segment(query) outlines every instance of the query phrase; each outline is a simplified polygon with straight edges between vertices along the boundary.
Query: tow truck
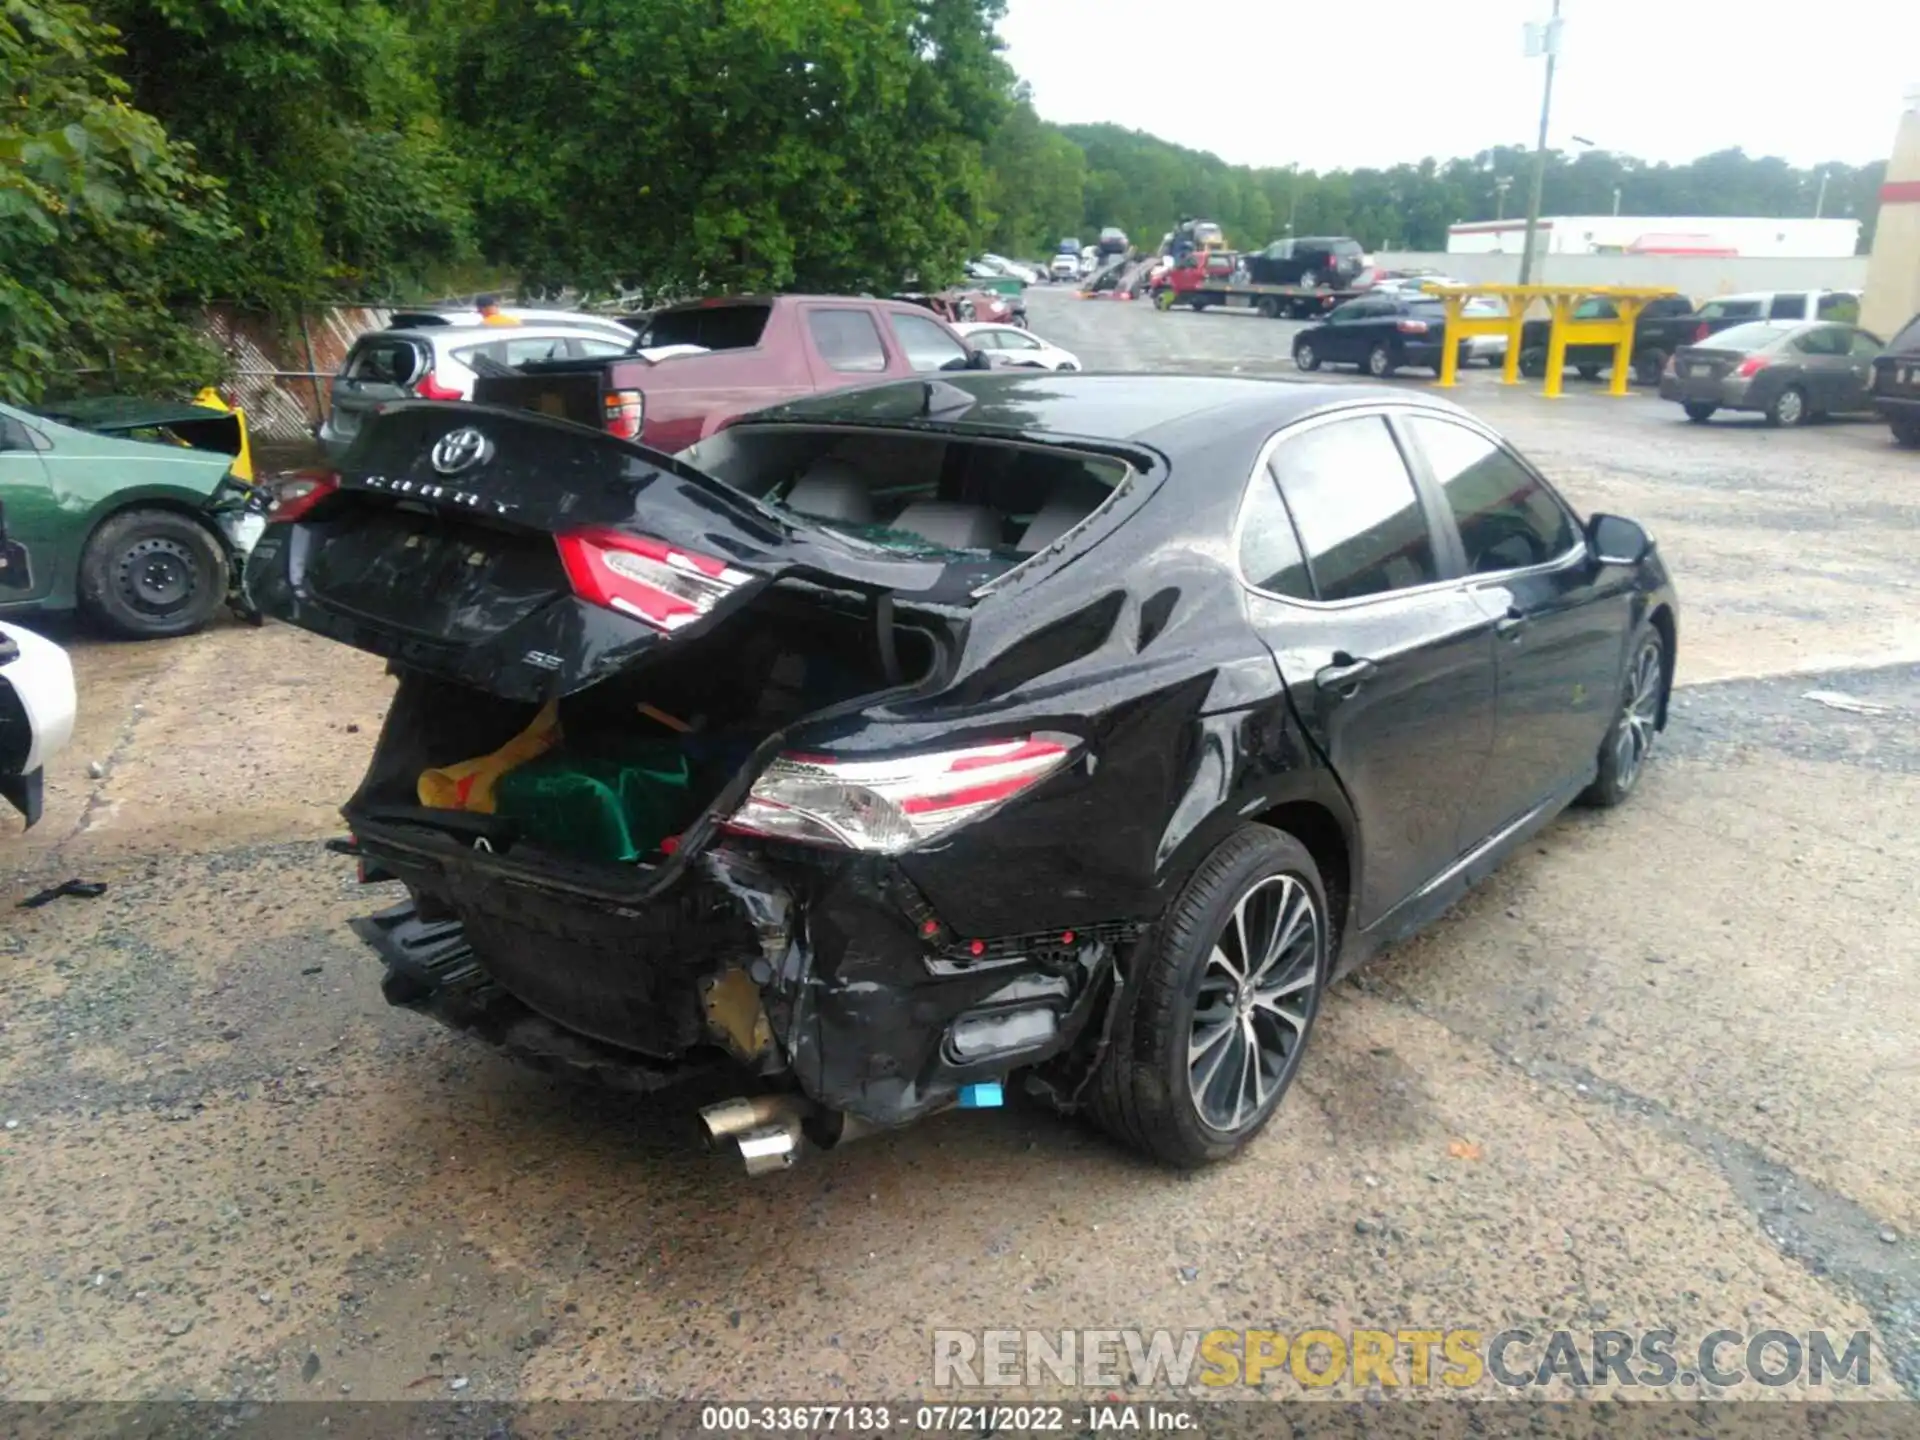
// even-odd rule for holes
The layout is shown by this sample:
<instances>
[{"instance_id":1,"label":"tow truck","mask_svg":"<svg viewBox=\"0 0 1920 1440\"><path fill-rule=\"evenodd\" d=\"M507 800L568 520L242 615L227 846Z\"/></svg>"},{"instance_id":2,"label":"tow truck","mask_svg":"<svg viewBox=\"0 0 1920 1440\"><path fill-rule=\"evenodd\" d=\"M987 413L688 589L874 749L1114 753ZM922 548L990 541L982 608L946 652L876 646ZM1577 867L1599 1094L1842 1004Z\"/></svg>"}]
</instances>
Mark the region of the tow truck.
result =
<instances>
[{"instance_id":1,"label":"tow truck","mask_svg":"<svg viewBox=\"0 0 1920 1440\"><path fill-rule=\"evenodd\" d=\"M1153 289L1155 305L1163 311L1183 304L1199 312L1210 307L1252 309L1269 318L1311 318L1363 293L1363 288L1326 289L1274 284L1257 284L1235 278L1240 273L1239 256L1231 251L1216 250L1183 256Z\"/></svg>"}]
</instances>

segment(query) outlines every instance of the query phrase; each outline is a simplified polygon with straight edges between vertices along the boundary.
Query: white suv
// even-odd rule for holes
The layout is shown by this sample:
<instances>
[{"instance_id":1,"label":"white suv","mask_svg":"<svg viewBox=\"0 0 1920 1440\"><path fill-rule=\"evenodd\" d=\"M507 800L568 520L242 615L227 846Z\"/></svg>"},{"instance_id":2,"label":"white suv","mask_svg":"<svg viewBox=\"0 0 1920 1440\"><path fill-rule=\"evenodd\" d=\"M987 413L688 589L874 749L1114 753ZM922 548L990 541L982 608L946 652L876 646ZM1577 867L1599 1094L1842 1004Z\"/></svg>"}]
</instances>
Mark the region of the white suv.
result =
<instances>
[{"instance_id":1,"label":"white suv","mask_svg":"<svg viewBox=\"0 0 1920 1440\"><path fill-rule=\"evenodd\" d=\"M472 364L479 359L508 367L546 359L604 359L628 352L638 337L628 330L624 341L598 326L567 325L460 326L442 325L375 331L356 339L333 382L330 411L315 432L324 452L336 458L350 446L365 416L382 404L397 399L471 400L477 376Z\"/></svg>"}]
</instances>

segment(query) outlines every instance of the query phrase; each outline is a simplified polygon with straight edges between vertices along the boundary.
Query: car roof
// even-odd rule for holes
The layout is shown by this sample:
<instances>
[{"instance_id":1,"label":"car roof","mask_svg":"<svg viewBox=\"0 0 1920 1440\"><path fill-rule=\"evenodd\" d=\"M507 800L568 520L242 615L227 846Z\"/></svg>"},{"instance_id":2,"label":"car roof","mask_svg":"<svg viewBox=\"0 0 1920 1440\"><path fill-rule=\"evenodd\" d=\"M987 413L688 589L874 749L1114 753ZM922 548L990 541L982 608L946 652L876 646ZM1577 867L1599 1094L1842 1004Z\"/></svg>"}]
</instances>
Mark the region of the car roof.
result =
<instances>
[{"instance_id":1,"label":"car roof","mask_svg":"<svg viewBox=\"0 0 1920 1440\"><path fill-rule=\"evenodd\" d=\"M1468 413L1441 398L1354 383L1211 375L1047 373L1003 370L942 372L916 380L888 382L805 397L742 418L742 422L798 422L951 426L962 430L1151 445L1169 455L1236 440L1255 450L1276 430L1310 413L1355 404L1393 404L1456 415Z\"/></svg>"}]
</instances>

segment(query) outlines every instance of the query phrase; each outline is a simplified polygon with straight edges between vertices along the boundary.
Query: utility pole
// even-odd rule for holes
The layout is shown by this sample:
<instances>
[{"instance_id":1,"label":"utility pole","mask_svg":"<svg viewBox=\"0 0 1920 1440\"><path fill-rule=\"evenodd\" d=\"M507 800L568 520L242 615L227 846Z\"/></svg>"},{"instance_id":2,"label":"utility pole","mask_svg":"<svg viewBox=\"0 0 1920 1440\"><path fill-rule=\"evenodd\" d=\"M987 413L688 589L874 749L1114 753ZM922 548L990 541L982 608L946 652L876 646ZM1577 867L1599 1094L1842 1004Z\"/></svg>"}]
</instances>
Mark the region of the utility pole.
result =
<instances>
[{"instance_id":1,"label":"utility pole","mask_svg":"<svg viewBox=\"0 0 1920 1440\"><path fill-rule=\"evenodd\" d=\"M1823 167L1820 174L1820 179L1813 219L1817 219L1822 217L1824 202L1830 171Z\"/></svg>"},{"instance_id":2,"label":"utility pole","mask_svg":"<svg viewBox=\"0 0 1920 1440\"><path fill-rule=\"evenodd\" d=\"M1504 219L1504 206L1505 196L1512 183L1511 177L1500 176L1495 179L1494 186L1496 197L1496 221Z\"/></svg>"},{"instance_id":3,"label":"utility pole","mask_svg":"<svg viewBox=\"0 0 1920 1440\"><path fill-rule=\"evenodd\" d=\"M1612 213L1617 218L1620 212L1622 189L1620 186L1614 186L1612 194Z\"/></svg>"},{"instance_id":4,"label":"utility pole","mask_svg":"<svg viewBox=\"0 0 1920 1440\"><path fill-rule=\"evenodd\" d=\"M1557 56L1560 46L1560 0L1553 0L1551 18L1544 26L1528 25L1527 30L1527 54L1545 54L1546 67L1519 283L1530 284L1543 191L1553 84Z\"/></svg>"}]
</instances>

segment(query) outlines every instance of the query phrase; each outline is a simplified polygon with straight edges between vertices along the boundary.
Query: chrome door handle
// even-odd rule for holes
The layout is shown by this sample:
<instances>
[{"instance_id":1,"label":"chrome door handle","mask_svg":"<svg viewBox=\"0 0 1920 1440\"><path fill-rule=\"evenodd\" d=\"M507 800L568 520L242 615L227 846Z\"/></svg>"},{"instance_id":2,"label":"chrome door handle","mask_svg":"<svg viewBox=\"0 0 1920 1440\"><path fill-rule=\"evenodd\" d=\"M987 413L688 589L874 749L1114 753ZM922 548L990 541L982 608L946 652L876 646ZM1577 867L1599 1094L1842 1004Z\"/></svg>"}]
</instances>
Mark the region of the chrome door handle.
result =
<instances>
[{"instance_id":1,"label":"chrome door handle","mask_svg":"<svg viewBox=\"0 0 1920 1440\"><path fill-rule=\"evenodd\" d=\"M1350 697L1370 678L1377 673L1378 665L1369 659L1354 660L1341 654L1334 657L1336 661L1315 673L1315 684L1319 690L1335 694L1342 698Z\"/></svg>"}]
</instances>

